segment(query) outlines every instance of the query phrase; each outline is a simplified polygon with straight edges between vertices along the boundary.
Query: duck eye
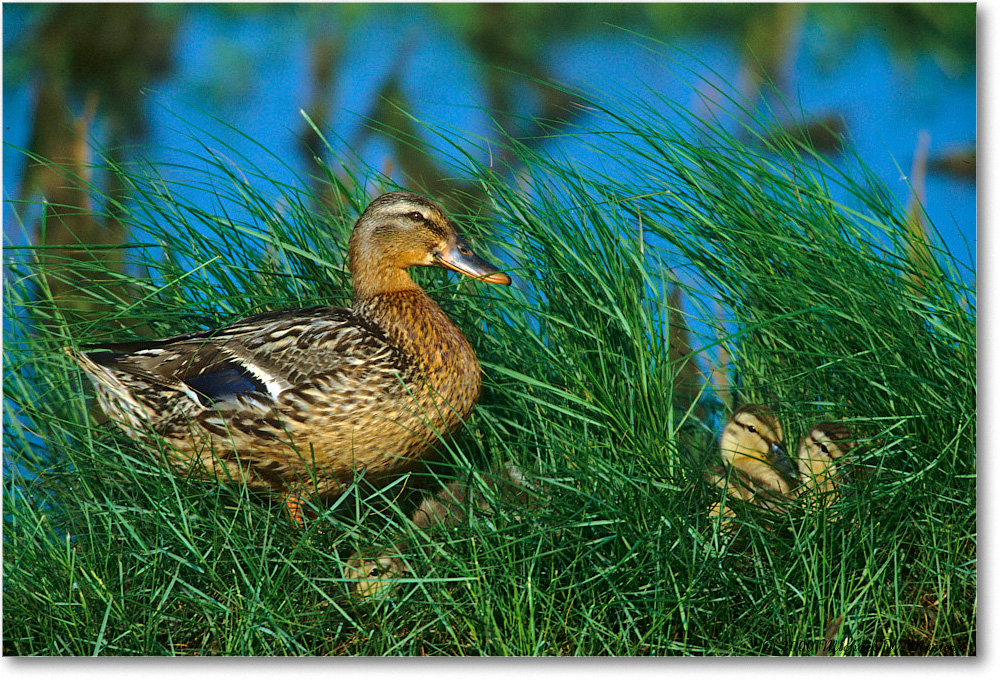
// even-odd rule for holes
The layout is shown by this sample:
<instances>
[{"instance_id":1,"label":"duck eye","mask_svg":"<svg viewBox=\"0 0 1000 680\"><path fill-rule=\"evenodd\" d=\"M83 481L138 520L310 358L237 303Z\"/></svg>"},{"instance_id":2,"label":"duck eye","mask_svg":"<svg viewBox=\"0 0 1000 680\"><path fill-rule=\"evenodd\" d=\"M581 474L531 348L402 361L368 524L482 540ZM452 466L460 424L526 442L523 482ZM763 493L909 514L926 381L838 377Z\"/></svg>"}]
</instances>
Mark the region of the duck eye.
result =
<instances>
[{"instance_id":1,"label":"duck eye","mask_svg":"<svg viewBox=\"0 0 1000 680\"><path fill-rule=\"evenodd\" d=\"M373 567L369 572L368 576L373 577L379 577L381 574L381 570L377 567Z\"/></svg>"},{"instance_id":2,"label":"duck eye","mask_svg":"<svg viewBox=\"0 0 1000 680\"><path fill-rule=\"evenodd\" d=\"M751 433L758 433L757 428L753 425L748 425L747 428Z\"/></svg>"},{"instance_id":3,"label":"duck eye","mask_svg":"<svg viewBox=\"0 0 1000 680\"><path fill-rule=\"evenodd\" d=\"M424 221L424 217L422 213L418 211L414 211L407 214L408 218L415 222L420 222Z\"/></svg>"}]
</instances>

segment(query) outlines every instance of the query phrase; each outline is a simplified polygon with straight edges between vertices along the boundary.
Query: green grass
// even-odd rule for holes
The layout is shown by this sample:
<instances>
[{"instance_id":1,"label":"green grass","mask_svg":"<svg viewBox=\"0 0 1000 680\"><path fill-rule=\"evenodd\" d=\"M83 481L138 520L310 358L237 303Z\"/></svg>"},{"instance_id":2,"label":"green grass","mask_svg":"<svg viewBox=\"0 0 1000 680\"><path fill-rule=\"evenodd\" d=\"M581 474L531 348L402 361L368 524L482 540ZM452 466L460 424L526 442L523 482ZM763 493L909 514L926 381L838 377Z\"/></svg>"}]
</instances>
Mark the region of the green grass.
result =
<instances>
[{"instance_id":1,"label":"green grass","mask_svg":"<svg viewBox=\"0 0 1000 680\"><path fill-rule=\"evenodd\" d=\"M479 178L493 207L456 217L476 245L514 263L515 286L504 290L424 269L415 275L466 332L485 368L482 404L446 453L457 472L514 460L546 494L538 504L419 533L382 500L345 499L297 532L277 506L247 493L172 476L90 408L87 383L60 349L64 345L174 333L217 325L260 310L350 299L342 265L348 231L367 198L349 187L374 172L356 170L324 208L302 187L267 183L267 175L213 141L167 180L150 167L113 168L132 196L114 209L133 230L136 243L120 249L125 274L101 260L66 260L84 279L81 294L99 311L80 313L53 302L38 249L5 251L4 434L4 654L813 654L819 649L828 620L844 617L832 654L971 654L976 652L976 291L963 283L952 256L934 247L935 267L906 259L906 215L863 168L847 176L785 137L764 139L689 117L696 133L668 121L638 100L594 105L576 140L620 161L628 180L510 143L521 165L517 181L453 152L455 165ZM704 512L719 494L699 480L730 394L776 407L791 445L812 421L845 420L859 433L856 493L828 510L776 518L744 513L735 537L716 529ZM349 598L340 569L357 547L386 546L413 532L416 573L382 601ZM703 372L726 376L723 383L692 385L670 343L685 327ZM830 199L833 184L848 189L850 206ZM670 310L679 275L682 313ZM198 204L177 191L179 185L198 190Z\"/></svg>"}]
</instances>

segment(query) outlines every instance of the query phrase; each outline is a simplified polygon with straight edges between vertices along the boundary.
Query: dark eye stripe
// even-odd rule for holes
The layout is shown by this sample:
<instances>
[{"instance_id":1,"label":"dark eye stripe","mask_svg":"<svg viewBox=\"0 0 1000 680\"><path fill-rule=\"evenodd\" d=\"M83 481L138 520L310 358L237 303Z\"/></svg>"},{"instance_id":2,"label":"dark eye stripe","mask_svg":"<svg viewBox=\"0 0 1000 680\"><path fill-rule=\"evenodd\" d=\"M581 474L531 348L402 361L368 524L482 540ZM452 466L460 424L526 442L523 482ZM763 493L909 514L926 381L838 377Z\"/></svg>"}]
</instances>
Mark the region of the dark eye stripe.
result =
<instances>
[{"instance_id":1,"label":"dark eye stripe","mask_svg":"<svg viewBox=\"0 0 1000 680\"><path fill-rule=\"evenodd\" d=\"M447 233L446 230L436 223L431 221L425 223L426 228L432 233L439 238L443 239L447 237Z\"/></svg>"}]
</instances>

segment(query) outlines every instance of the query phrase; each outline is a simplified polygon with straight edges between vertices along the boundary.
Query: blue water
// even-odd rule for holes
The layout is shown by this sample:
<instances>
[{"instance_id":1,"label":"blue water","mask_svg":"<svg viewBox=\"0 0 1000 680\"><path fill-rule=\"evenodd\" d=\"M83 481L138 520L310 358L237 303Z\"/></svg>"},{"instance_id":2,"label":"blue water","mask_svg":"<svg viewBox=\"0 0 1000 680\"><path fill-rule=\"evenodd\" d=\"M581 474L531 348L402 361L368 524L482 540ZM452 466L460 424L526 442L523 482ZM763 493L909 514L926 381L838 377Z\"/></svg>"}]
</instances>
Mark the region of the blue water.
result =
<instances>
[{"instance_id":1,"label":"blue water","mask_svg":"<svg viewBox=\"0 0 1000 680\"><path fill-rule=\"evenodd\" d=\"M169 177L182 178L184 172L165 166L191 152L205 154L194 137L230 158L234 166L260 165L276 180L297 184L307 169L296 143L305 125L300 113L310 97L308 24L303 10L232 17L200 6L189 10L176 40L175 68L168 79L154 84L145 96L151 132L143 152ZM848 121L850 137L862 158L904 203L909 191L906 181L920 129L931 133L931 155L955 146L974 144L976 137L976 93L974 73L954 78L927 57L912 66L899 65L874 33L862 38L831 66L816 58L826 39L818 26L806 23L794 67L791 99L808 114L841 113ZM399 12L391 6L380 6L355 25L331 23L330 30L346 31L347 38L332 103L333 114L325 133L342 157L355 153L372 168L381 169L392 159L389 144L371 136L361 148L348 148L390 68L402 62L401 85L418 119L445 131L482 161L488 161L489 118L484 111L486 95L478 80L483 68L459 40L440 30L421 5ZM693 108L700 104L691 86L699 76L721 85L738 82L741 55L722 38L691 38L676 42L680 52L609 28L584 38L554 40L545 59L555 79L593 94L654 92ZM972 181L928 174L926 209L948 248L971 269L975 268L976 188ZM22 175L20 156L14 148L27 145L34 81L10 85L4 80L4 190L7 200L17 195ZM24 29L23 8L4 6L4 46ZM7 243L21 244L26 240L5 201L4 232ZM237 155L195 130L208 129L233 145ZM692 66L698 74L679 77L675 62ZM194 202L211 209L211 196L195 196ZM231 126L261 144L258 148L225 126ZM528 90L522 112L528 114L533 96ZM217 117L222 123L210 123L205 116Z\"/></svg>"}]
</instances>

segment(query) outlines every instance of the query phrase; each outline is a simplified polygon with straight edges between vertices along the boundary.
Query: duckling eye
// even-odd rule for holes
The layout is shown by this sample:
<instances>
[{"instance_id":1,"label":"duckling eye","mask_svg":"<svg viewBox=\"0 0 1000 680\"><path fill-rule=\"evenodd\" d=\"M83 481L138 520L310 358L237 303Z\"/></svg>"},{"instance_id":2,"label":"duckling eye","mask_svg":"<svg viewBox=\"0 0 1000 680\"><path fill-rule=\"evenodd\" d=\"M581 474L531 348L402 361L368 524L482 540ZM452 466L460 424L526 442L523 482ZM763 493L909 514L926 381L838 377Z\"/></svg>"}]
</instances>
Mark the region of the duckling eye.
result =
<instances>
[{"instance_id":1,"label":"duckling eye","mask_svg":"<svg viewBox=\"0 0 1000 680\"><path fill-rule=\"evenodd\" d=\"M830 452L828 445L824 443L820 443L820 448L823 453L828 455Z\"/></svg>"},{"instance_id":2,"label":"duckling eye","mask_svg":"<svg viewBox=\"0 0 1000 680\"><path fill-rule=\"evenodd\" d=\"M757 428L753 425L748 425L747 428L751 433L758 433L758 432Z\"/></svg>"},{"instance_id":3,"label":"duckling eye","mask_svg":"<svg viewBox=\"0 0 1000 680\"><path fill-rule=\"evenodd\" d=\"M368 576L373 577L379 577L381 574L381 570L377 567L373 567L369 572Z\"/></svg>"},{"instance_id":4,"label":"duckling eye","mask_svg":"<svg viewBox=\"0 0 1000 680\"><path fill-rule=\"evenodd\" d=\"M424 221L424 217L422 213L418 211L414 211L407 214L408 218L415 222L420 222Z\"/></svg>"}]
</instances>

